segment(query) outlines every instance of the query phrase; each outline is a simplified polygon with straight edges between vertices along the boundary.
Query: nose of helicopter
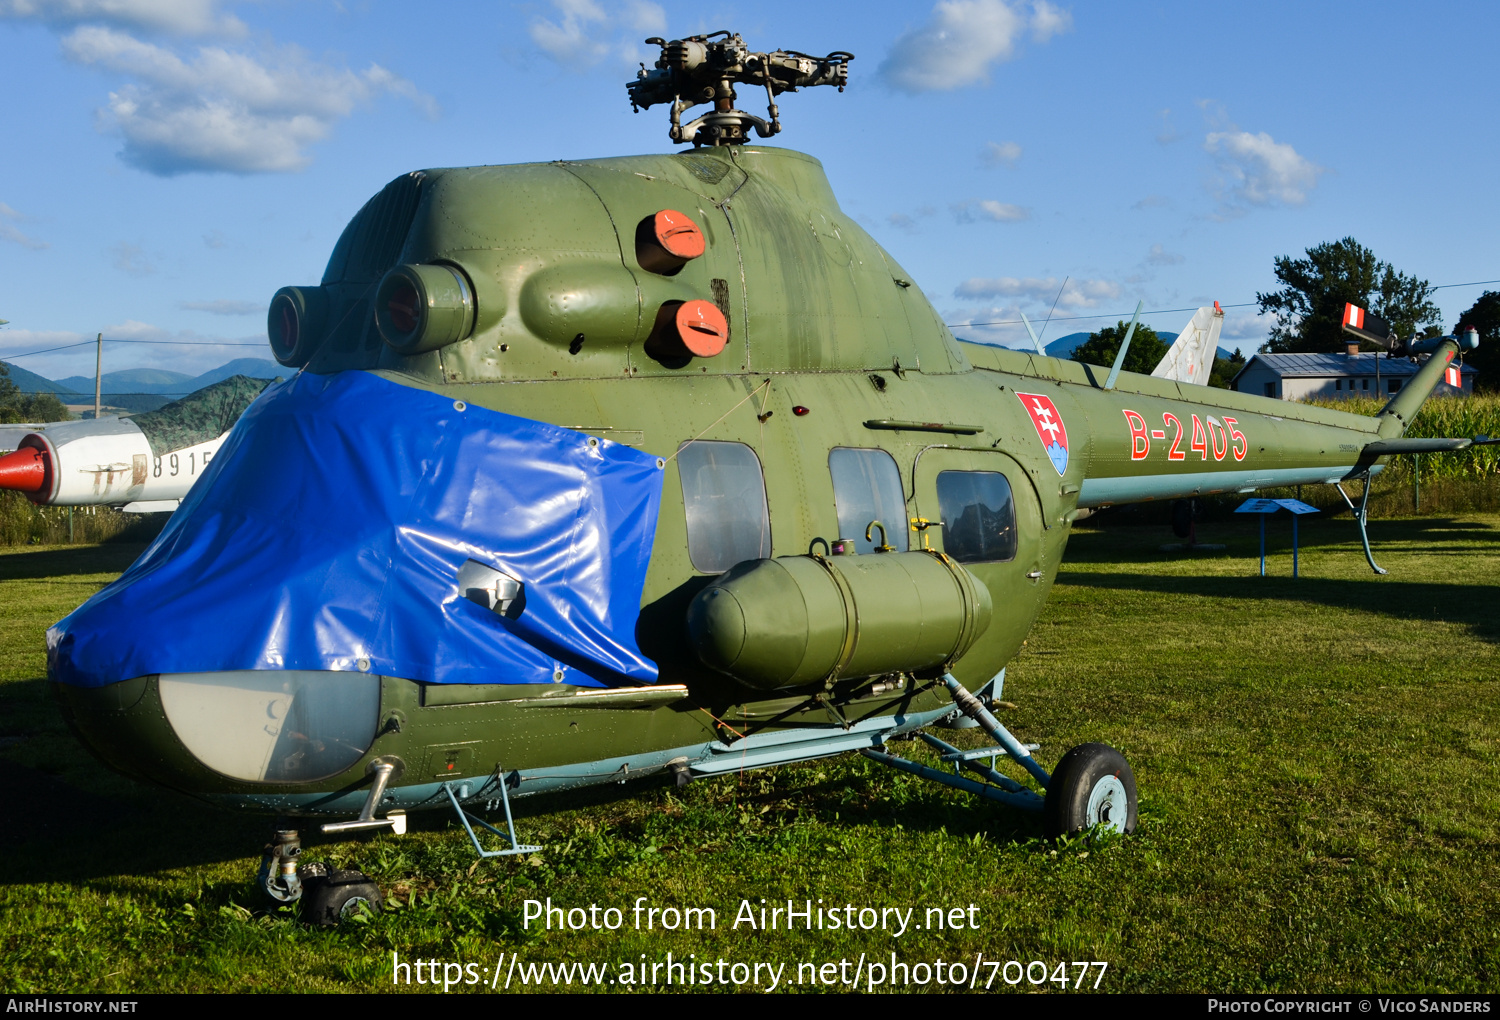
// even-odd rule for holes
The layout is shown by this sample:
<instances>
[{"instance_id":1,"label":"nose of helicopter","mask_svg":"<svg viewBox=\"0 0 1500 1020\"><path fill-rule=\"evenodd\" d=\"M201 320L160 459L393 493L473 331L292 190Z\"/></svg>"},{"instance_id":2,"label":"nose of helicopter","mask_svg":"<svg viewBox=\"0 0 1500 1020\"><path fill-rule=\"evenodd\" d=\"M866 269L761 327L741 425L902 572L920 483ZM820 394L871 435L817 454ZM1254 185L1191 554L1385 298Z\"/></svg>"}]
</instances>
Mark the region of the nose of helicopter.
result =
<instances>
[{"instance_id":1,"label":"nose of helicopter","mask_svg":"<svg viewBox=\"0 0 1500 1020\"><path fill-rule=\"evenodd\" d=\"M136 564L48 631L48 674L86 743L112 767L206 797L321 797L356 783L363 758L396 739L400 725L382 730L380 711L401 712L423 685L575 685L596 688L652 682L658 671L636 644L634 628L655 531L665 461L654 455L359 372L322 377L304 374L271 390L244 414L194 492Z\"/></svg>"},{"instance_id":2,"label":"nose of helicopter","mask_svg":"<svg viewBox=\"0 0 1500 1020\"><path fill-rule=\"evenodd\" d=\"M257 670L194 674L165 674L141 677L92 688L54 683L54 690L77 735L105 763L121 771L180 786L187 780L199 793L271 784L284 788L317 785L343 773L362 760L378 736L383 678L367 674L323 671Z\"/></svg>"}]
</instances>

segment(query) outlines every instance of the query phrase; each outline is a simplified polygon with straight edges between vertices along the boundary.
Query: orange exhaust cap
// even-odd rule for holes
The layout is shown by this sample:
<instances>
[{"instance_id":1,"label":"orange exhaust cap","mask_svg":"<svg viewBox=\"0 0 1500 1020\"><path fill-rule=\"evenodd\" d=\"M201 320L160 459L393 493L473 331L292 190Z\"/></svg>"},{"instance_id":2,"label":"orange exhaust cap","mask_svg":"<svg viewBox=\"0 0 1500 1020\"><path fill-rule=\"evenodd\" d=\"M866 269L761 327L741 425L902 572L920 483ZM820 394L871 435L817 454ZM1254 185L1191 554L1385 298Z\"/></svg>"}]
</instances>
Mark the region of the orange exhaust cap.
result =
<instances>
[{"instance_id":1,"label":"orange exhaust cap","mask_svg":"<svg viewBox=\"0 0 1500 1020\"><path fill-rule=\"evenodd\" d=\"M675 320L678 337L689 352L696 357L705 358L716 356L723 350L727 342L729 329L727 320L717 306L705 300L692 300L684 303L677 309Z\"/></svg>"}]
</instances>

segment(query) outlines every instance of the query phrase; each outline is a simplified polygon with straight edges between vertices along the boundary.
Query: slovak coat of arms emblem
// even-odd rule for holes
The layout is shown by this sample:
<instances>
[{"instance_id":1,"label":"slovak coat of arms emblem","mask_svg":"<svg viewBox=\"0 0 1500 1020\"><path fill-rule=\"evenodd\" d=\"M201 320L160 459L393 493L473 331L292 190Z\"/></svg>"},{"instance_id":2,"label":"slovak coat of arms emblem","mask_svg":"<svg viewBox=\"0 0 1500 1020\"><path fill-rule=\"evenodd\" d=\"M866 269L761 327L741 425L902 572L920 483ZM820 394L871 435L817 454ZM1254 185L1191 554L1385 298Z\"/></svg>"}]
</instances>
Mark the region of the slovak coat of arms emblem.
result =
<instances>
[{"instance_id":1,"label":"slovak coat of arms emblem","mask_svg":"<svg viewBox=\"0 0 1500 1020\"><path fill-rule=\"evenodd\" d=\"M1059 475L1064 474L1068 463L1068 440L1066 430L1061 416L1051 399L1047 396L1016 391L1016 395L1029 413L1045 451Z\"/></svg>"}]
</instances>

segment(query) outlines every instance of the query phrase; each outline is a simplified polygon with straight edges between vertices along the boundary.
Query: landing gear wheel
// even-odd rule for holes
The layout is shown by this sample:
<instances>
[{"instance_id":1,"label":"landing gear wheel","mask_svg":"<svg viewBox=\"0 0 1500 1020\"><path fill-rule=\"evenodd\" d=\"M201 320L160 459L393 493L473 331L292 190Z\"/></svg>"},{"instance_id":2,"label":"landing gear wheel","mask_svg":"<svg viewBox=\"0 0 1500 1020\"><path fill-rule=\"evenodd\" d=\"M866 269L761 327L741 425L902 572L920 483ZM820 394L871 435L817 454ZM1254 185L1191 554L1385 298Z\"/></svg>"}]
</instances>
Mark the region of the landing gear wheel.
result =
<instances>
[{"instance_id":1,"label":"landing gear wheel","mask_svg":"<svg viewBox=\"0 0 1500 1020\"><path fill-rule=\"evenodd\" d=\"M1123 834L1131 834L1137 827L1137 794L1133 771L1122 754L1106 744L1091 743L1074 747L1065 754L1052 774L1043 809L1044 832L1049 839L1084 831L1096 825Z\"/></svg>"},{"instance_id":2,"label":"landing gear wheel","mask_svg":"<svg viewBox=\"0 0 1500 1020\"><path fill-rule=\"evenodd\" d=\"M361 872L328 868L326 874L305 877L303 884L304 889L300 904L303 919L306 923L322 926L332 926L356 914L364 907L375 913L381 910L383 899L377 885Z\"/></svg>"}]
</instances>

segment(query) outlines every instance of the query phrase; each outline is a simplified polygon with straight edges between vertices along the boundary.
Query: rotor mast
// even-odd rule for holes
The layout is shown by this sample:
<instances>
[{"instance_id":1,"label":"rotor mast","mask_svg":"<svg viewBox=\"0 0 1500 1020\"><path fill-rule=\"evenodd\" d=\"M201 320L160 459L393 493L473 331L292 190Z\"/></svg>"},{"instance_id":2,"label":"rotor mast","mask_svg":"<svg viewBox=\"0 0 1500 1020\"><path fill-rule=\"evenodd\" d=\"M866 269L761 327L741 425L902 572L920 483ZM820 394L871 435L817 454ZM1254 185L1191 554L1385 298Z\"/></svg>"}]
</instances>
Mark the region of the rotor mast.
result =
<instances>
[{"instance_id":1,"label":"rotor mast","mask_svg":"<svg viewBox=\"0 0 1500 1020\"><path fill-rule=\"evenodd\" d=\"M635 81L626 84L633 111L670 102L670 137L674 143L713 146L744 144L749 140L751 127L763 139L781 132L776 96L811 86L832 85L842 92L847 82L850 53L838 50L820 58L796 51L750 52L740 34L721 31L669 41L654 36L644 42L661 47L661 56L649 71L643 63ZM769 121L735 108L736 83L764 87L767 93ZM682 113L700 103L713 103L713 110L683 125Z\"/></svg>"}]
</instances>

